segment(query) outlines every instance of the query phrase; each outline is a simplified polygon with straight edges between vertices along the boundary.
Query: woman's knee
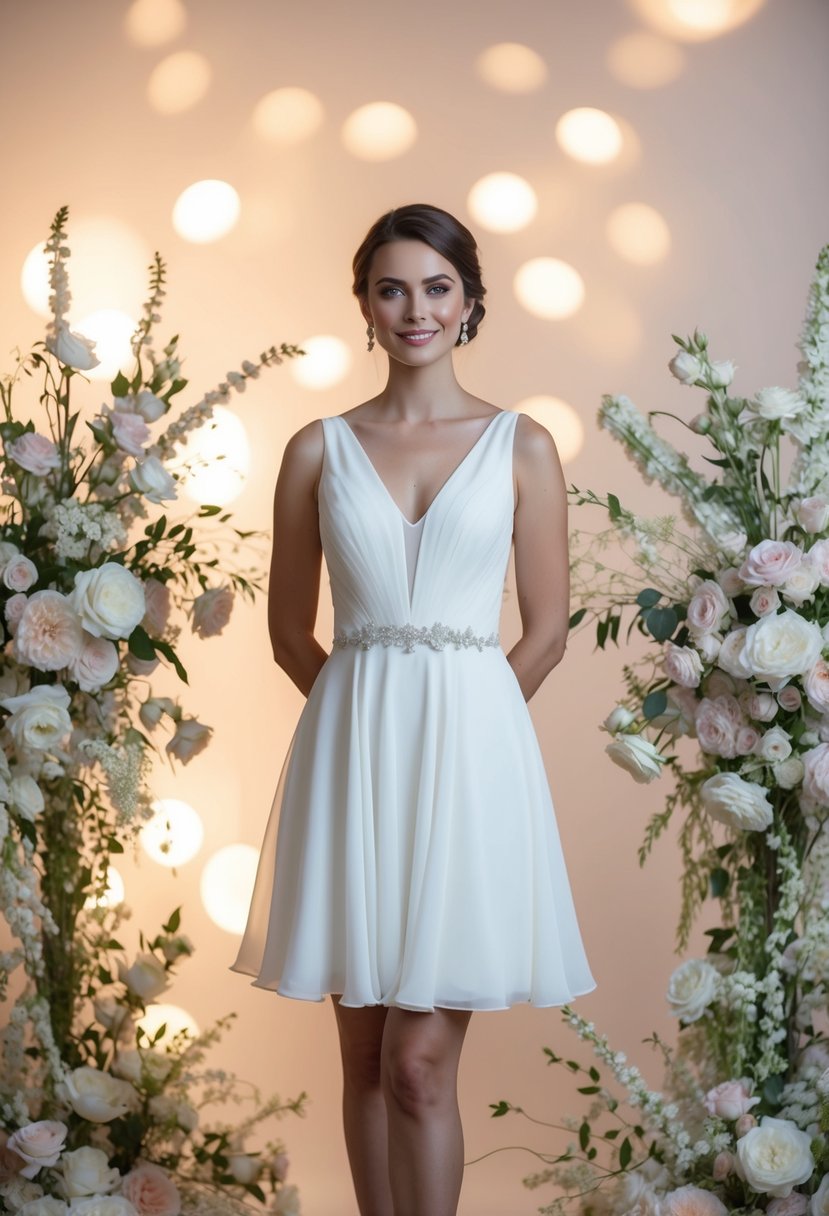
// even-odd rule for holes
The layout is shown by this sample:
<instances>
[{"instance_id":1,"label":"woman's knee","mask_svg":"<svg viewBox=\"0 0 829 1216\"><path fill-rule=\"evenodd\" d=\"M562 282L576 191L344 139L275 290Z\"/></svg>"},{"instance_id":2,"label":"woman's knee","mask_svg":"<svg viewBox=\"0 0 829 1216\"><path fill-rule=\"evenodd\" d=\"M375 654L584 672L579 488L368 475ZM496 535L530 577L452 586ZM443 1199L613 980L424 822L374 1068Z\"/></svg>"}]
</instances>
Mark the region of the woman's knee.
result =
<instances>
[{"instance_id":1,"label":"woman's knee","mask_svg":"<svg viewBox=\"0 0 829 1216\"><path fill-rule=\"evenodd\" d=\"M417 1045L411 1044L401 1044L386 1053L383 1059L382 1082L387 1098L392 1100L398 1108L409 1114L415 1115L454 1100L456 1084L454 1070Z\"/></svg>"}]
</instances>

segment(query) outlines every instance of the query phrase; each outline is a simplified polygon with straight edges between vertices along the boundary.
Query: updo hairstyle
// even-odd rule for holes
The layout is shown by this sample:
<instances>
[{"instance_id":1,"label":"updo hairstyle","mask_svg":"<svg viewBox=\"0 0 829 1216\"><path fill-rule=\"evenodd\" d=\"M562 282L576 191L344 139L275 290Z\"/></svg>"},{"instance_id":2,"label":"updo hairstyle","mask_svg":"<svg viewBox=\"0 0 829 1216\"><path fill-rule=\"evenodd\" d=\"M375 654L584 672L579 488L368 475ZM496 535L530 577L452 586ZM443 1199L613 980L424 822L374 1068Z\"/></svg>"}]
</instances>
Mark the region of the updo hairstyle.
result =
<instances>
[{"instance_id":1,"label":"updo hairstyle","mask_svg":"<svg viewBox=\"0 0 829 1216\"><path fill-rule=\"evenodd\" d=\"M469 341L474 338L486 312L483 301L486 290L482 282L477 246L472 233L456 218L444 210L428 204L411 204L390 210L373 224L353 258L353 293L360 300L368 296L368 277L374 254L381 245L398 240L417 240L429 245L454 266L461 278L466 300L474 300L473 308L467 322L467 334Z\"/></svg>"}]
</instances>

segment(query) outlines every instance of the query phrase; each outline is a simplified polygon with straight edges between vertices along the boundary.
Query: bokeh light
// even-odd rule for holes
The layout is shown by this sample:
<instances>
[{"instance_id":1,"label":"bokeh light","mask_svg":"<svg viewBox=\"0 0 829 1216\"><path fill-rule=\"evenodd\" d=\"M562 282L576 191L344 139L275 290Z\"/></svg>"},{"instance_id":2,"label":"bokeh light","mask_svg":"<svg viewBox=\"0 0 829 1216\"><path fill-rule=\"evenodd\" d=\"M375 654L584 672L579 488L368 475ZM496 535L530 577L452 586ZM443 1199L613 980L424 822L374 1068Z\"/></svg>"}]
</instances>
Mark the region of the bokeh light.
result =
<instances>
[{"instance_id":1,"label":"bokeh light","mask_svg":"<svg viewBox=\"0 0 829 1216\"><path fill-rule=\"evenodd\" d=\"M300 345L306 353L302 358L290 361L290 372L297 383L306 388L317 390L327 389L341 382L349 372L352 360L351 352L347 344L341 339L332 335L317 335L304 340Z\"/></svg>"},{"instance_id":2,"label":"bokeh light","mask_svg":"<svg viewBox=\"0 0 829 1216\"><path fill-rule=\"evenodd\" d=\"M181 51L166 57L151 73L147 86L147 93L150 104L157 112L167 115L180 113L192 108L203 98L209 88L212 72L207 59L197 52Z\"/></svg>"},{"instance_id":3,"label":"bokeh light","mask_svg":"<svg viewBox=\"0 0 829 1216\"><path fill-rule=\"evenodd\" d=\"M107 867L105 888L98 898L91 894L87 899L84 905L86 909L92 909L96 907L109 908L123 902L125 894L125 886L123 878L117 869L111 865Z\"/></svg>"},{"instance_id":4,"label":"bokeh light","mask_svg":"<svg viewBox=\"0 0 829 1216\"><path fill-rule=\"evenodd\" d=\"M202 901L208 915L215 924L228 932L241 935L245 928L258 862L258 851L250 845L238 843L219 849L208 861L202 873L200 888Z\"/></svg>"},{"instance_id":5,"label":"bokeh light","mask_svg":"<svg viewBox=\"0 0 829 1216\"><path fill-rule=\"evenodd\" d=\"M342 129L342 141L347 150L361 159L373 161L382 161L402 155L412 146L417 136L417 127L414 119L408 111L396 103L386 102L375 102L363 106L352 112L346 120Z\"/></svg>"},{"instance_id":6,"label":"bokeh light","mask_svg":"<svg viewBox=\"0 0 829 1216\"><path fill-rule=\"evenodd\" d=\"M608 218L606 229L608 240L612 248L623 258L637 265L652 265L664 260L670 249L671 240L669 227L661 213L648 204L633 202L616 207Z\"/></svg>"},{"instance_id":7,"label":"bokeh light","mask_svg":"<svg viewBox=\"0 0 829 1216\"><path fill-rule=\"evenodd\" d=\"M563 114L556 124L556 138L562 149L573 158L588 164L605 164L617 158L622 150L623 141L621 129L617 121L605 111L591 107L578 107Z\"/></svg>"},{"instance_id":8,"label":"bokeh light","mask_svg":"<svg viewBox=\"0 0 829 1216\"><path fill-rule=\"evenodd\" d=\"M482 80L494 88L507 93L529 93L541 87L547 78L547 67L541 56L531 48L523 44L508 42L493 45L484 50L476 61L476 69Z\"/></svg>"},{"instance_id":9,"label":"bokeh light","mask_svg":"<svg viewBox=\"0 0 829 1216\"><path fill-rule=\"evenodd\" d=\"M313 135L319 129L324 117L324 110L321 102L315 94L303 88L295 87L284 87L272 91L261 98L254 108L252 119L255 130L266 141L282 146L298 144Z\"/></svg>"},{"instance_id":10,"label":"bokeh light","mask_svg":"<svg viewBox=\"0 0 829 1216\"><path fill-rule=\"evenodd\" d=\"M664 86L677 79L682 73L685 67L686 56L681 47L674 42L648 31L636 31L621 37L612 43L607 52L606 61L610 72L622 83L637 89L652 89Z\"/></svg>"},{"instance_id":11,"label":"bokeh light","mask_svg":"<svg viewBox=\"0 0 829 1216\"><path fill-rule=\"evenodd\" d=\"M173 39L183 32L187 22L186 10L180 0L134 0L125 14L124 23L126 34L136 45L147 47L158 46Z\"/></svg>"},{"instance_id":12,"label":"bokeh light","mask_svg":"<svg viewBox=\"0 0 829 1216\"><path fill-rule=\"evenodd\" d=\"M71 254L68 264L72 292L71 320L104 307L118 308L138 316L146 293L150 250L138 233L129 225L113 217L104 215L74 218L70 221L69 244ZM21 273L21 289L28 305L41 316L49 316L49 261L42 244L31 249L25 260Z\"/></svg>"},{"instance_id":13,"label":"bokeh light","mask_svg":"<svg viewBox=\"0 0 829 1216\"><path fill-rule=\"evenodd\" d=\"M221 405L214 405L211 419L189 435L187 442L179 447L179 455L175 463L169 466L179 477L179 486L188 497L197 503L223 506L237 497L244 489L250 470L251 456L250 445L244 425L233 411Z\"/></svg>"},{"instance_id":14,"label":"bokeh light","mask_svg":"<svg viewBox=\"0 0 829 1216\"><path fill-rule=\"evenodd\" d=\"M632 0L634 8L644 20L662 33L688 41L698 41L722 35L739 26L754 16L764 4L766 0Z\"/></svg>"},{"instance_id":15,"label":"bokeh light","mask_svg":"<svg viewBox=\"0 0 829 1216\"><path fill-rule=\"evenodd\" d=\"M206 179L194 183L181 193L174 204L172 219L175 230L185 239L194 243L210 243L226 235L237 223L241 209L239 197L235 189L225 181L214 179Z\"/></svg>"},{"instance_id":16,"label":"bokeh light","mask_svg":"<svg viewBox=\"0 0 829 1216\"><path fill-rule=\"evenodd\" d=\"M581 419L575 409L567 402L557 397L544 395L536 395L523 400L515 406L515 411L527 414L547 429L555 440L561 461L564 465L576 458L581 451L584 443L584 427Z\"/></svg>"},{"instance_id":17,"label":"bokeh light","mask_svg":"<svg viewBox=\"0 0 829 1216\"><path fill-rule=\"evenodd\" d=\"M98 310L79 320L74 328L79 333L95 342L95 353L99 361L97 366L83 374L93 380L112 380L122 368L129 370L133 362L131 339L137 328L137 321L121 310L107 308Z\"/></svg>"},{"instance_id":18,"label":"bokeh light","mask_svg":"<svg viewBox=\"0 0 829 1216\"><path fill-rule=\"evenodd\" d=\"M201 818L192 806L178 799L164 798L153 801L153 815L141 828L140 837L143 848L152 859L165 867L172 868L188 862L197 854L203 844L204 830Z\"/></svg>"},{"instance_id":19,"label":"bokeh light","mask_svg":"<svg viewBox=\"0 0 829 1216\"><path fill-rule=\"evenodd\" d=\"M492 232L505 233L517 231L527 226L533 219L537 211L537 197L530 183L518 175L507 172L494 172L480 179L473 185L468 197L468 206L470 213L479 225Z\"/></svg>"},{"instance_id":20,"label":"bokeh light","mask_svg":"<svg viewBox=\"0 0 829 1216\"><path fill-rule=\"evenodd\" d=\"M523 307L532 314L545 319L563 319L569 317L581 307L585 294L584 283L579 273L570 265L562 260L550 257L539 257L524 263L515 275L514 288L516 296Z\"/></svg>"},{"instance_id":21,"label":"bokeh light","mask_svg":"<svg viewBox=\"0 0 829 1216\"><path fill-rule=\"evenodd\" d=\"M162 1026L166 1026L165 1032L155 1045L155 1050L163 1050L179 1031L187 1031L194 1039L200 1033L199 1026L195 1019L188 1011L177 1005L166 1003L153 1003L148 1005L144 1014L136 1023L137 1027L142 1028L151 1040Z\"/></svg>"}]
</instances>

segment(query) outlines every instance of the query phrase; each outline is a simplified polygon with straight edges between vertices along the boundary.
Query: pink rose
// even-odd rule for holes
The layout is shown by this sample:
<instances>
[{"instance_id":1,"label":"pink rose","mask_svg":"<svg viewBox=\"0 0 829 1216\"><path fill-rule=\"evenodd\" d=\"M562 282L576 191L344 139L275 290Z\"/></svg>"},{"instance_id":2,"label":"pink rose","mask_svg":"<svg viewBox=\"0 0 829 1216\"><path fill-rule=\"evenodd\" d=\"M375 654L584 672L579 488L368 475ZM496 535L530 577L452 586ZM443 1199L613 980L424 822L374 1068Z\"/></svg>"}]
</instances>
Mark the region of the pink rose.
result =
<instances>
[{"instance_id":1,"label":"pink rose","mask_svg":"<svg viewBox=\"0 0 829 1216\"><path fill-rule=\"evenodd\" d=\"M794 1191L785 1198L775 1198L770 1201L766 1210L768 1216L803 1216L809 1209L809 1200L805 1194Z\"/></svg>"},{"instance_id":2,"label":"pink rose","mask_svg":"<svg viewBox=\"0 0 829 1216\"><path fill-rule=\"evenodd\" d=\"M790 541L764 540L752 548L740 569L740 574L744 582L750 586L780 586L790 577L799 566L803 557L803 551L796 545Z\"/></svg>"},{"instance_id":3,"label":"pink rose","mask_svg":"<svg viewBox=\"0 0 829 1216\"><path fill-rule=\"evenodd\" d=\"M803 792L818 805L829 806L829 743L819 743L802 754L804 767Z\"/></svg>"},{"instance_id":4,"label":"pink rose","mask_svg":"<svg viewBox=\"0 0 829 1216\"><path fill-rule=\"evenodd\" d=\"M229 621L234 601L233 590L229 587L220 587L205 591L195 599L193 607L193 631L204 639L220 634Z\"/></svg>"},{"instance_id":5,"label":"pink rose","mask_svg":"<svg viewBox=\"0 0 829 1216\"><path fill-rule=\"evenodd\" d=\"M724 618L728 616L730 611L728 599L719 584L712 580L704 580L694 592L689 602L687 612L687 621L690 628L699 633L710 633L719 629Z\"/></svg>"},{"instance_id":6,"label":"pink rose","mask_svg":"<svg viewBox=\"0 0 829 1216\"><path fill-rule=\"evenodd\" d=\"M744 1136L757 1125L757 1120L751 1113L743 1113L737 1120L735 1124L735 1134L738 1139Z\"/></svg>"},{"instance_id":7,"label":"pink rose","mask_svg":"<svg viewBox=\"0 0 829 1216\"><path fill-rule=\"evenodd\" d=\"M44 590L35 593L28 599L17 625L14 643L14 653L17 661L45 671L59 670L73 662L81 650L83 631L80 619L65 596L56 591Z\"/></svg>"},{"instance_id":8,"label":"pink rose","mask_svg":"<svg viewBox=\"0 0 829 1216\"><path fill-rule=\"evenodd\" d=\"M704 1099L704 1105L708 1114L733 1122L760 1102L760 1098L751 1096L751 1083L744 1079L724 1082L709 1090Z\"/></svg>"},{"instance_id":9,"label":"pink rose","mask_svg":"<svg viewBox=\"0 0 829 1216\"><path fill-rule=\"evenodd\" d=\"M8 589L18 593L28 591L38 580L38 571L36 565L28 558L21 554L17 554L10 559L3 570L3 582Z\"/></svg>"},{"instance_id":10,"label":"pink rose","mask_svg":"<svg viewBox=\"0 0 829 1216\"><path fill-rule=\"evenodd\" d=\"M184 765L208 745L213 729L192 719L182 719L177 725L174 736L167 744L165 749L169 755L179 759Z\"/></svg>"},{"instance_id":11,"label":"pink rose","mask_svg":"<svg viewBox=\"0 0 829 1216\"><path fill-rule=\"evenodd\" d=\"M8 1135L5 1131L0 1130L0 1185L10 1181L20 1173L26 1163L20 1155L7 1147Z\"/></svg>"},{"instance_id":12,"label":"pink rose","mask_svg":"<svg viewBox=\"0 0 829 1216\"><path fill-rule=\"evenodd\" d=\"M179 1193L174 1183L161 1167L147 1162L139 1161L122 1180L121 1193L135 1208L140 1216L179 1216L181 1209L181 1201Z\"/></svg>"},{"instance_id":13,"label":"pink rose","mask_svg":"<svg viewBox=\"0 0 829 1216\"><path fill-rule=\"evenodd\" d=\"M808 554L810 561L818 573L821 585L825 586L829 585L829 540L819 540L809 549Z\"/></svg>"},{"instance_id":14,"label":"pink rose","mask_svg":"<svg viewBox=\"0 0 829 1216\"><path fill-rule=\"evenodd\" d=\"M44 476L52 469L60 466L60 456L54 443L49 439L35 432L27 432L6 446L7 453L15 463L27 471L37 476Z\"/></svg>"},{"instance_id":15,"label":"pink rose","mask_svg":"<svg viewBox=\"0 0 829 1216\"><path fill-rule=\"evenodd\" d=\"M739 696L739 703L746 715L756 721L765 722L771 721L776 715L778 711L778 703L770 692L754 692L749 690Z\"/></svg>"},{"instance_id":16,"label":"pink rose","mask_svg":"<svg viewBox=\"0 0 829 1216\"><path fill-rule=\"evenodd\" d=\"M119 449L136 458L140 458L145 455L144 446L150 438L150 431L145 421L139 414L131 413L114 412L110 415L113 437Z\"/></svg>"},{"instance_id":17,"label":"pink rose","mask_svg":"<svg viewBox=\"0 0 829 1216\"><path fill-rule=\"evenodd\" d=\"M822 715L829 710L829 665L823 658L819 658L815 664L803 677L804 691L811 706Z\"/></svg>"},{"instance_id":18,"label":"pink rose","mask_svg":"<svg viewBox=\"0 0 829 1216\"><path fill-rule=\"evenodd\" d=\"M695 723L699 742L703 751L726 758L734 758L737 754L737 731L742 724L742 715L736 699L732 695L725 694L712 698L703 698L698 705Z\"/></svg>"},{"instance_id":19,"label":"pink rose","mask_svg":"<svg viewBox=\"0 0 829 1216\"><path fill-rule=\"evenodd\" d=\"M16 593L10 597L6 603L4 613L9 630L13 633L17 627L18 623L27 603L27 596L22 593Z\"/></svg>"},{"instance_id":20,"label":"pink rose","mask_svg":"<svg viewBox=\"0 0 829 1216\"><path fill-rule=\"evenodd\" d=\"M151 577L144 582L145 604L145 613L142 624L148 633L155 638L160 638L166 629L171 609L171 600L170 593L165 584Z\"/></svg>"},{"instance_id":21,"label":"pink rose","mask_svg":"<svg viewBox=\"0 0 829 1216\"><path fill-rule=\"evenodd\" d=\"M70 675L76 680L83 691L89 692L98 690L112 679L119 667L118 651L113 642L107 639L94 636L84 631L82 646L79 655L69 666Z\"/></svg>"},{"instance_id":22,"label":"pink rose","mask_svg":"<svg viewBox=\"0 0 829 1216\"><path fill-rule=\"evenodd\" d=\"M759 618L777 610L780 603L779 595L775 587L759 586L753 593L750 600L750 606L753 613Z\"/></svg>"},{"instance_id":23,"label":"pink rose","mask_svg":"<svg viewBox=\"0 0 829 1216\"><path fill-rule=\"evenodd\" d=\"M720 1199L710 1191L691 1185L686 1185L670 1192L665 1195L661 1208L662 1216L727 1216L728 1210Z\"/></svg>"},{"instance_id":24,"label":"pink rose","mask_svg":"<svg viewBox=\"0 0 829 1216\"><path fill-rule=\"evenodd\" d=\"M715 1158L712 1169L712 1177L715 1182L722 1182L733 1172L735 1161L733 1154L726 1151L721 1151Z\"/></svg>"},{"instance_id":25,"label":"pink rose","mask_svg":"<svg viewBox=\"0 0 829 1216\"><path fill-rule=\"evenodd\" d=\"M160 660L156 658L149 660L142 660L128 652L126 663L128 670L133 674L139 676L147 676L151 674L158 668Z\"/></svg>"},{"instance_id":26,"label":"pink rose","mask_svg":"<svg viewBox=\"0 0 829 1216\"><path fill-rule=\"evenodd\" d=\"M699 685L702 672L702 663L699 655L695 649L688 647L680 647L668 642L663 663L664 671L675 684L685 688L694 688Z\"/></svg>"},{"instance_id":27,"label":"pink rose","mask_svg":"<svg viewBox=\"0 0 829 1216\"><path fill-rule=\"evenodd\" d=\"M748 755L752 754L760 741L760 737L759 733L755 727L747 724L738 727L735 742L735 747L738 755Z\"/></svg>"},{"instance_id":28,"label":"pink rose","mask_svg":"<svg viewBox=\"0 0 829 1216\"><path fill-rule=\"evenodd\" d=\"M719 572L716 576L717 582L727 597L732 598L740 594L743 590L743 583L738 568L734 567L730 567Z\"/></svg>"},{"instance_id":29,"label":"pink rose","mask_svg":"<svg viewBox=\"0 0 829 1216\"><path fill-rule=\"evenodd\" d=\"M6 1145L6 1150L14 1152L24 1160L26 1166L19 1172L24 1178L33 1179L41 1168L55 1166L63 1149L68 1129L61 1121L36 1121L18 1130L10 1137Z\"/></svg>"},{"instance_id":30,"label":"pink rose","mask_svg":"<svg viewBox=\"0 0 829 1216\"><path fill-rule=\"evenodd\" d=\"M802 499L795 509L795 517L802 528L809 533L818 533L824 531L829 521L829 501L820 495Z\"/></svg>"},{"instance_id":31,"label":"pink rose","mask_svg":"<svg viewBox=\"0 0 829 1216\"><path fill-rule=\"evenodd\" d=\"M788 685L779 691L776 696L779 705L785 710L789 712L793 712L799 709L802 703L802 697L800 692L794 685Z\"/></svg>"},{"instance_id":32,"label":"pink rose","mask_svg":"<svg viewBox=\"0 0 829 1216\"><path fill-rule=\"evenodd\" d=\"M287 1175L289 1164L289 1159L286 1153L277 1153L272 1157L268 1163L271 1172L277 1181L284 1181Z\"/></svg>"}]
</instances>

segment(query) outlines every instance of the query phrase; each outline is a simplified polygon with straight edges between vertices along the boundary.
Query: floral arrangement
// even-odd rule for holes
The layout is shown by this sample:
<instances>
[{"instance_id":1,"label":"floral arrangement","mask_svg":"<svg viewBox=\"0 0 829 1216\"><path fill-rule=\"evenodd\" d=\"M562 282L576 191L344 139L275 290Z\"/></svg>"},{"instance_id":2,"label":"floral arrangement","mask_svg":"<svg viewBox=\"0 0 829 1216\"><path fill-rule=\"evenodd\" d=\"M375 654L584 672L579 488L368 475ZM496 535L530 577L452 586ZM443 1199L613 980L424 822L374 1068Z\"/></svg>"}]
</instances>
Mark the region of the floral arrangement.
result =
<instances>
[{"instance_id":1,"label":"floral arrangement","mask_svg":"<svg viewBox=\"0 0 829 1216\"><path fill-rule=\"evenodd\" d=\"M185 388L176 336L158 352L152 343L165 292L165 265L156 254L143 316L132 339L134 369L111 382L112 401L87 418L71 399L78 374L98 364L92 343L70 330L66 207L54 219L48 244L52 315L46 335L0 384L3 500L0 515L0 905L12 942L0 955L0 998L11 1007L0 1040L0 1209L23 1216L176 1216L180 1212L244 1212L252 1197L284 1216L299 1212L297 1188L283 1184L288 1161L280 1142L246 1152L246 1137L272 1116L301 1111L305 1095L290 1101L266 1099L231 1074L206 1066L206 1053L232 1021L232 1014L199 1036L145 1032L139 1022L194 947L181 932L179 910L129 958L117 935L130 910L105 898L110 859L124 851L150 813L149 771L154 752L184 765L208 744L211 731L169 696L154 696L148 679L161 663L188 679L175 649L183 618L201 638L219 635L229 619L236 593L253 598L262 576L239 565L250 535L235 530L218 507L202 506L195 519L170 520L159 509L177 497L177 451L220 403L266 368L301 353L294 346L271 348L170 422L172 400ZM253 1108L238 1125L201 1122L205 1107L251 1099ZM33 422L14 415L12 397L39 380ZM162 723L171 729L165 746L156 741Z\"/></svg>"},{"instance_id":2,"label":"floral arrangement","mask_svg":"<svg viewBox=\"0 0 829 1216\"><path fill-rule=\"evenodd\" d=\"M617 639L625 612L646 642L644 659L625 668L625 695L606 718L607 754L639 783L652 782L670 770L674 787L645 830L642 863L675 814L684 869L678 943L683 952L700 910L718 907L705 957L685 959L670 977L666 1000L681 1029L675 1051L653 1037L666 1066L666 1094L651 1091L638 1071L585 1020L566 1008L564 1018L597 1057L589 1068L548 1051L548 1060L571 1071L591 1105L583 1118L558 1125L574 1137L563 1153L543 1155L545 1168L526 1184L556 1183L587 1212L657 1216L699 1216L767 1212L772 1216L827 1216L829 1205L829 589L829 245L820 254L802 334L798 389L766 387L747 398L731 394L735 364L712 359L704 333L680 339L669 369L682 384L705 392L705 408L689 420L673 419L710 442L712 477L701 475L624 396L604 397L599 422L620 440L648 483L655 481L679 500L685 520L637 518L613 496L572 489L575 504L606 509L611 526L601 533L575 535L573 625L594 622L600 648ZM493 1107L496 1116L518 1109L503 1101ZM559 1212L567 1200L561 1197L540 1211Z\"/></svg>"}]
</instances>

